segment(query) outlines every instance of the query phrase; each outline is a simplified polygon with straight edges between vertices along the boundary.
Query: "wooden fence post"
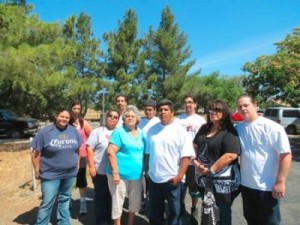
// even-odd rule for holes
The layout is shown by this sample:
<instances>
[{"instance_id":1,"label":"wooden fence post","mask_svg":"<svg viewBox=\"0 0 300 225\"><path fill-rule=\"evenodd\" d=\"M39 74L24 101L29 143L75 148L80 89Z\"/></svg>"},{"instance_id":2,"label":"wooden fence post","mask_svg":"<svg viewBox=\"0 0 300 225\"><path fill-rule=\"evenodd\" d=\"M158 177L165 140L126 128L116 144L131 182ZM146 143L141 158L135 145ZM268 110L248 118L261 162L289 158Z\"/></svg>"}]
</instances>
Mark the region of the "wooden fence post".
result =
<instances>
[{"instance_id":1,"label":"wooden fence post","mask_svg":"<svg viewBox=\"0 0 300 225\"><path fill-rule=\"evenodd\" d=\"M35 176L35 170L33 166L32 162L31 160L32 174L32 189L34 192L37 186L37 182ZM29 144L30 146L33 139L31 136L29 139ZM33 150L33 149L34 148L30 147L30 158Z\"/></svg>"}]
</instances>

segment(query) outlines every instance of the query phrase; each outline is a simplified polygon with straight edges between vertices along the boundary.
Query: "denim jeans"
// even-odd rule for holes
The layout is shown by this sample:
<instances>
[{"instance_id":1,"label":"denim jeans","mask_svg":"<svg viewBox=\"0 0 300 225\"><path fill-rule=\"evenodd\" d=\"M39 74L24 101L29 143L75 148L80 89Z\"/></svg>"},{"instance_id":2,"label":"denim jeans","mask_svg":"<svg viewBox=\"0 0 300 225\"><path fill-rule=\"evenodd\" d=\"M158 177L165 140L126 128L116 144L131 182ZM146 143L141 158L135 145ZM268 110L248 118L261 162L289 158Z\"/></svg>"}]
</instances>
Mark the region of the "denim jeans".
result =
<instances>
[{"instance_id":1,"label":"denim jeans","mask_svg":"<svg viewBox=\"0 0 300 225\"><path fill-rule=\"evenodd\" d=\"M183 186L181 182L177 187L168 182L164 183L155 183L149 178L149 196L150 212L150 216L149 220L151 225L160 225L164 224L165 220L164 216L165 208L165 200L167 200L168 206L168 210L167 225L181 225L180 211L181 207L181 194Z\"/></svg>"},{"instance_id":2,"label":"denim jeans","mask_svg":"<svg viewBox=\"0 0 300 225\"><path fill-rule=\"evenodd\" d=\"M57 225L70 225L69 216L70 218L69 206L70 196L73 186L75 182L75 177L68 178L53 180L42 180L41 184L42 196L42 201L38 211L37 220L36 225L48 225L56 198L58 193L57 221Z\"/></svg>"},{"instance_id":3,"label":"denim jeans","mask_svg":"<svg viewBox=\"0 0 300 225\"><path fill-rule=\"evenodd\" d=\"M281 225L280 205L280 201L272 196L272 191L262 191L249 188L242 186L241 190L243 202L243 213L248 225Z\"/></svg>"},{"instance_id":4,"label":"denim jeans","mask_svg":"<svg viewBox=\"0 0 300 225\"><path fill-rule=\"evenodd\" d=\"M111 198L110 192L108 186L107 176L98 174L96 176L92 178L92 182L93 180L95 194L94 197L95 213L96 225L100 225L109 224L111 220L112 201Z\"/></svg>"}]
</instances>

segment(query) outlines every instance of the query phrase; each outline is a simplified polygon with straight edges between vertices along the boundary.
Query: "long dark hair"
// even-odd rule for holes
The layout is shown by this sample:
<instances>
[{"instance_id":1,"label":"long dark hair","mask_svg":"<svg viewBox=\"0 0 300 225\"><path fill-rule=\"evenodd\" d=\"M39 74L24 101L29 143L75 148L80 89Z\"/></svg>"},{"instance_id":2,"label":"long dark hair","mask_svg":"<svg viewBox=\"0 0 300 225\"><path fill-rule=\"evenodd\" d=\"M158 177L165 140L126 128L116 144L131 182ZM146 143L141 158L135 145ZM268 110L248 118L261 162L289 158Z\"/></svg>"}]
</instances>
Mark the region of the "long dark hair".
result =
<instances>
[{"instance_id":1,"label":"long dark hair","mask_svg":"<svg viewBox=\"0 0 300 225\"><path fill-rule=\"evenodd\" d=\"M222 114L223 114L222 118L220 122L221 128L223 130L229 130L233 128L234 128L230 117L230 110L227 103L220 99L215 99L217 100L213 100L209 105L209 109L212 109L217 107L222 109ZM210 120L209 112L208 110L207 117L207 121L208 131L210 131L212 127L212 123Z\"/></svg>"},{"instance_id":2,"label":"long dark hair","mask_svg":"<svg viewBox=\"0 0 300 225\"><path fill-rule=\"evenodd\" d=\"M73 114L72 111L73 106L78 105L82 106L80 101L77 99L76 99L71 102L69 111L71 116L69 123L69 124L73 126L73 124L75 121L74 117L71 115ZM81 111L80 110L80 114L78 118L81 129L84 125L84 120L81 115ZM82 108L81 109L82 111Z\"/></svg>"}]
</instances>

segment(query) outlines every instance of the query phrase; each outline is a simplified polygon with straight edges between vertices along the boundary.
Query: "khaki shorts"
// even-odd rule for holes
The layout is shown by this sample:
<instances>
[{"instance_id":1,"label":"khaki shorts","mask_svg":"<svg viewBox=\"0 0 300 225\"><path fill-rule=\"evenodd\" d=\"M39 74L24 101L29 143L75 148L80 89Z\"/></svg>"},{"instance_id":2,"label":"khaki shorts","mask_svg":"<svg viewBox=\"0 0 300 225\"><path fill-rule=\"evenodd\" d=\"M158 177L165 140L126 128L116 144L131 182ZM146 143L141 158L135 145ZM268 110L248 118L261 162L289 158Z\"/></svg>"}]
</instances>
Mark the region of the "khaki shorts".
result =
<instances>
[{"instance_id":1,"label":"khaki shorts","mask_svg":"<svg viewBox=\"0 0 300 225\"><path fill-rule=\"evenodd\" d=\"M113 184L112 181L112 176L108 174L107 173L108 183L109 188L112 198L112 219L116 219L120 218L122 214L123 206L125 199L125 197L128 197L128 210L135 213L138 212L141 206L142 188L143 190L142 183L142 178L138 180L123 180L121 179L119 184L117 185Z\"/></svg>"}]
</instances>

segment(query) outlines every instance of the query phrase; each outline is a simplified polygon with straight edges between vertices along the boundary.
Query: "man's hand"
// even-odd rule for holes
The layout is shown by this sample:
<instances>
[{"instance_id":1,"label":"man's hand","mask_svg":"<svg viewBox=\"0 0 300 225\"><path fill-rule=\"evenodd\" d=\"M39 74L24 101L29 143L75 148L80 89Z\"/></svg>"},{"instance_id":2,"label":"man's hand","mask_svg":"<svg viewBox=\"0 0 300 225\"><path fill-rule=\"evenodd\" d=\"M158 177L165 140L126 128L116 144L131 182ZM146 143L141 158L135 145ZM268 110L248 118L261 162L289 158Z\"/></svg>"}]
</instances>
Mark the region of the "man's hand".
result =
<instances>
[{"instance_id":1,"label":"man's hand","mask_svg":"<svg viewBox=\"0 0 300 225\"><path fill-rule=\"evenodd\" d=\"M182 179L182 176L181 178L178 176L176 176L169 180L169 181L172 185L177 186L179 185Z\"/></svg>"},{"instance_id":2,"label":"man's hand","mask_svg":"<svg viewBox=\"0 0 300 225\"><path fill-rule=\"evenodd\" d=\"M285 195L285 183L283 182L276 182L273 187L272 192L272 196L275 198L283 198Z\"/></svg>"}]
</instances>

